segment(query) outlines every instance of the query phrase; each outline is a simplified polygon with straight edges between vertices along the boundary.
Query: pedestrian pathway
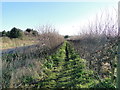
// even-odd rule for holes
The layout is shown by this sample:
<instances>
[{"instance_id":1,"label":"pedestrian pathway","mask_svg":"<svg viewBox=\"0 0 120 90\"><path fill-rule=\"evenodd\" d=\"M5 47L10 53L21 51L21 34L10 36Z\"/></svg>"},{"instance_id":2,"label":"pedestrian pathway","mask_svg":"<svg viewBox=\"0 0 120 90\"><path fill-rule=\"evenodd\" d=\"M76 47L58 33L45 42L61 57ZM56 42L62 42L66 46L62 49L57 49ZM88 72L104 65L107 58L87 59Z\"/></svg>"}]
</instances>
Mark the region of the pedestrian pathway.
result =
<instances>
[{"instance_id":1,"label":"pedestrian pathway","mask_svg":"<svg viewBox=\"0 0 120 90\"><path fill-rule=\"evenodd\" d=\"M74 51L73 47L67 42L65 42L61 48L60 48L56 54L49 56L47 60L44 65L45 65L46 69L45 67L44 72L47 76L44 80L36 84L37 87L42 88L47 88L51 89L60 88L87 88L91 86L92 85L98 81L94 79L93 75L93 71L89 70L86 69L85 62L86 64L85 60L80 58L78 54Z\"/></svg>"}]
</instances>

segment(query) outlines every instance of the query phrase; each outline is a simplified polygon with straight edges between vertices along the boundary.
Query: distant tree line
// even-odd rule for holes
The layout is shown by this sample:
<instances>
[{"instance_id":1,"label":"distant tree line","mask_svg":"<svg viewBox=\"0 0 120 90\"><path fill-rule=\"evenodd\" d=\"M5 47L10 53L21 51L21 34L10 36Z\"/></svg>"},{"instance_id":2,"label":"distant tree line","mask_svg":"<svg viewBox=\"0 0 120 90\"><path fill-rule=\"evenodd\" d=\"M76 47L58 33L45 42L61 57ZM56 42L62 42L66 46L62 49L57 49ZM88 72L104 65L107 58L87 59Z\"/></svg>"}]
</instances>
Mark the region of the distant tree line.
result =
<instances>
[{"instance_id":1,"label":"distant tree line","mask_svg":"<svg viewBox=\"0 0 120 90\"><path fill-rule=\"evenodd\" d=\"M14 27L9 31L5 31L4 29L1 33L0 31L0 37L4 37L15 38L21 38L25 35L29 35L36 36L38 35L38 32L35 30L28 28L24 31L22 31L22 30L15 27Z\"/></svg>"}]
</instances>

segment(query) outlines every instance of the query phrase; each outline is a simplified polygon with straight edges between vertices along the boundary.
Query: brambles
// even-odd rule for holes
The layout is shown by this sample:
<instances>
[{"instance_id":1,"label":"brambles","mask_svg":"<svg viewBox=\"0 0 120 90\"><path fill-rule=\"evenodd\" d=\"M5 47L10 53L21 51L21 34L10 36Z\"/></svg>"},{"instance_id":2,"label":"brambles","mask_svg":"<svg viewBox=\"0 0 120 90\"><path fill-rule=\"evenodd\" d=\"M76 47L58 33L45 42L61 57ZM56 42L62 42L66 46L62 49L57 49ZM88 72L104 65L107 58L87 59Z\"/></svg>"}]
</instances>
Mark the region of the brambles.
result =
<instances>
[{"instance_id":1,"label":"brambles","mask_svg":"<svg viewBox=\"0 0 120 90\"><path fill-rule=\"evenodd\" d=\"M88 25L88 28L86 28L86 32L82 33L78 36L77 35L76 39L72 39L72 38L68 40L73 45L75 49L79 54L81 58L86 59L87 63L87 68L95 71L97 74L96 78L98 77L100 81L105 79L106 80L105 78L110 78L109 81L110 79L112 83L111 83L115 88L116 80L116 67L115 67L117 63L117 54L115 54L117 51L118 47L117 42L118 44L118 32L117 21L116 17L114 20L112 17L102 18L102 15L101 18L99 18L97 17L96 21ZM103 80L103 86L106 85Z\"/></svg>"},{"instance_id":2,"label":"brambles","mask_svg":"<svg viewBox=\"0 0 120 90\"><path fill-rule=\"evenodd\" d=\"M91 37L89 35L89 38L87 43L87 38L83 40L82 37L79 41L75 41L73 40L69 41L74 47L75 49L79 54L81 58L86 59L87 63L87 69L90 69L94 71L95 72L94 75L94 79L100 80L99 81L100 83L96 85L92 86L95 88L102 88L100 87L107 88L115 88L116 78L115 79L116 75L116 69L115 64L116 66L117 60L114 58L116 58L116 54L115 53L117 50L117 40L115 38L111 38L114 39L109 41L109 42L97 44L98 42L98 40L93 39L91 40L95 42L94 43L89 41ZM106 78L109 78L107 83Z\"/></svg>"}]
</instances>

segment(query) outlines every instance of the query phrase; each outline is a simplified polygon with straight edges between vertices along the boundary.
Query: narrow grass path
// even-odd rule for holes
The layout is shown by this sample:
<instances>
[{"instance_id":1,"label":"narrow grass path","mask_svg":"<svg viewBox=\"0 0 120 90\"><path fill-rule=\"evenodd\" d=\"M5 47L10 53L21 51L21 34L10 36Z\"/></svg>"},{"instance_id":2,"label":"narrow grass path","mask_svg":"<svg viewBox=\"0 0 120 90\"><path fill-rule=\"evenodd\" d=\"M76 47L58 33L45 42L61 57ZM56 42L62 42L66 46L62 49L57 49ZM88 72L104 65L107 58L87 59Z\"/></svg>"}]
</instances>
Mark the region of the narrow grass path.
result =
<instances>
[{"instance_id":1,"label":"narrow grass path","mask_svg":"<svg viewBox=\"0 0 120 90\"><path fill-rule=\"evenodd\" d=\"M98 83L98 81L94 79L93 75L93 71L89 70L86 69L86 62L85 60L80 58L78 54L75 52L73 47L67 42L65 42L59 50L53 55L49 56L44 64L44 73L46 74L46 78L38 83L34 85L36 86L34 87L43 88L53 89L60 88L71 88L69 89L78 88L86 88L90 87L96 83Z\"/></svg>"}]
</instances>

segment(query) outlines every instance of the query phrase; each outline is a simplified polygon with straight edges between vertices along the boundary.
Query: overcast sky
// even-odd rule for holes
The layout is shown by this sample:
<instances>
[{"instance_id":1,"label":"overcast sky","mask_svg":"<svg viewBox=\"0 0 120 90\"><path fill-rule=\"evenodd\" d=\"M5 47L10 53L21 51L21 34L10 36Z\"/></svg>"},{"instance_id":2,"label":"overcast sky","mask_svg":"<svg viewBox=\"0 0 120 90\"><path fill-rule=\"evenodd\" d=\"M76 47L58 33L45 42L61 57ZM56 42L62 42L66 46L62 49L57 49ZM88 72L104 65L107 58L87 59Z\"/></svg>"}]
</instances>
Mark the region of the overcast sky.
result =
<instances>
[{"instance_id":1,"label":"overcast sky","mask_svg":"<svg viewBox=\"0 0 120 90\"><path fill-rule=\"evenodd\" d=\"M50 24L55 26L58 31L59 29L59 33L64 35L68 34L69 35L77 34L76 33L81 29L79 28L85 24L87 24L88 20L94 20L96 15L101 12L105 10L116 8L117 8L117 2L2 2L2 30L6 30L6 31L10 30L14 27L20 28L20 29L24 30L27 28L31 28L36 29L39 25L43 25Z\"/></svg>"}]
</instances>

